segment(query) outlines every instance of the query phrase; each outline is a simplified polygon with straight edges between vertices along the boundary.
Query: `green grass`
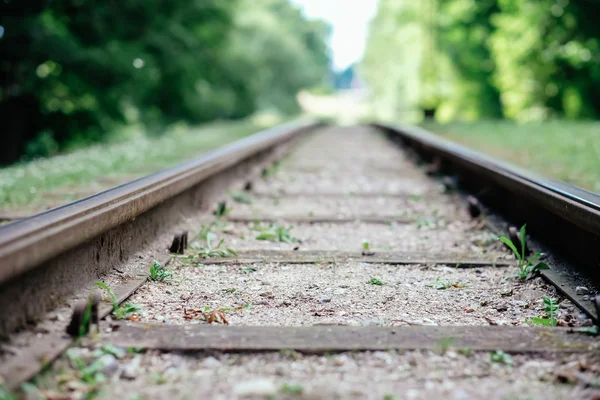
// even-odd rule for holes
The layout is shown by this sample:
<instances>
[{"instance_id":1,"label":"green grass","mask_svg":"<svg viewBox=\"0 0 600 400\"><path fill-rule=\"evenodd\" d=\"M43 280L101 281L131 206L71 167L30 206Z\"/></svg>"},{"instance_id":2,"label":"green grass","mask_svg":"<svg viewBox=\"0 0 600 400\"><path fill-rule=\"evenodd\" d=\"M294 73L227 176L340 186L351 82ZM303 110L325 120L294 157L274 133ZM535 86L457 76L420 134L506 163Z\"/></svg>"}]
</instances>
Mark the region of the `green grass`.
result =
<instances>
[{"instance_id":1,"label":"green grass","mask_svg":"<svg viewBox=\"0 0 600 400\"><path fill-rule=\"evenodd\" d=\"M564 181L596 193L600 193L600 122L572 121L551 121L520 124L508 121L479 121L474 123L456 122L446 124L424 123L422 127L463 145L544 175Z\"/></svg>"},{"instance_id":2,"label":"green grass","mask_svg":"<svg viewBox=\"0 0 600 400\"><path fill-rule=\"evenodd\" d=\"M17 208L34 209L56 206L83 197L76 192L88 193L103 190L175 165L198 156L202 153L219 147L266 128L247 121L241 122L221 122L190 129L184 128L175 129L158 138L148 138L140 133L134 138L123 142L97 145L53 157L15 165L0 169L0 209L13 209Z\"/></svg>"}]
</instances>

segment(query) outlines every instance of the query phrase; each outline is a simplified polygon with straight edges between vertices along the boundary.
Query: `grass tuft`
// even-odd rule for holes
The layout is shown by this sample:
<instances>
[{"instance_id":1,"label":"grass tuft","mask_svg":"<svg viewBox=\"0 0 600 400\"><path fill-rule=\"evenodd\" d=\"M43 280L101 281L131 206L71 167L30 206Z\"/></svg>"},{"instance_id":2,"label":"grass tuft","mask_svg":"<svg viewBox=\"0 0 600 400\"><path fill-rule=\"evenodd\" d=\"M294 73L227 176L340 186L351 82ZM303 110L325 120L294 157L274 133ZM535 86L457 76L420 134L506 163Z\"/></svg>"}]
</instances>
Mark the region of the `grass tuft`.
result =
<instances>
[{"instance_id":1,"label":"grass tuft","mask_svg":"<svg viewBox=\"0 0 600 400\"><path fill-rule=\"evenodd\" d=\"M525 280L535 275L540 271L550 269L548 265L542 262L534 264L533 263L542 256L542 253L537 252L529 258L526 258L526 247L525 243L526 239L526 225L523 225L520 230L520 252L516 246L509 238L502 236L498 239L503 243L509 247L517 258L518 276L520 279Z\"/></svg>"}]
</instances>

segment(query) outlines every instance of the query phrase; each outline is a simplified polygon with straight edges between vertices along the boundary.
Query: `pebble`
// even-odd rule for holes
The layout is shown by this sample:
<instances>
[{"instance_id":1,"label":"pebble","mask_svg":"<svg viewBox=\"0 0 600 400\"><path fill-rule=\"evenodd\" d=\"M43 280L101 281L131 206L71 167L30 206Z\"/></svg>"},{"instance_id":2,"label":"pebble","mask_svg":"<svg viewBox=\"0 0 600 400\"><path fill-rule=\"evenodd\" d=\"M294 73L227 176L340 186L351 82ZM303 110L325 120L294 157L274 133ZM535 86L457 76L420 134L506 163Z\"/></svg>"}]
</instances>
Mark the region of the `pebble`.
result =
<instances>
[{"instance_id":1,"label":"pebble","mask_svg":"<svg viewBox=\"0 0 600 400\"><path fill-rule=\"evenodd\" d=\"M139 370L140 362L141 361L140 357L136 357L128 364L124 367L120 375L121 379L133 380L136 379L139 374Z\"/></svg>"},{"instance_id":2,"label":"pebble","mask_svg":"<svg viewBox=\"0 0 600 400\"><path fill-rule=\"evenodd\" d=\"M102 365L100 371L107 376L111 376L118 370L119 366L118 362L115 356L111 354L106 354L97 359L98 363Z\"/></svg>"},{"instance_id":3,"label":"pebble","mask_svg":"<svg viewBox=\"0 0 600 400\"><path fill-rule=\"evenodd\" d=\"M332 298L330 297L323 297L319 299L319 302L322 303L327 303L331 302Z\"/></svg>"},{"instance_id":4,"label":"pebble","mask_svg":"<svg viewBox=\"0 0 600 400\"><path fill-rule=\"evenodd\" d=\"M211 356L209 356L202 361L201 366L204 368L210 369L219 367L221 366L221 362L215 358Z\"/></svg>"},{"instance_id":5,"label":"pebble","mask_svg":"<svg viewBox=\"0 0 600 400\"><path fill-rule=\"evenodd\" d=\"M334 358L333 363L337 366L341 366L345 364L348 360L348 356L342 354Z\"/></svg>"},{"instance_id":6,"label":"pebble","mask_svg":"<svg viewBox=\"0 0 600 400\"><path fill-rule=\"evenodd\" d=\"M525 301L515 300L510 302L512 303L511 304L518 307L524 307L528 305L529 304Z\"/></svg>"},{"instance_id":7,"label":"pebble","mask_svg":"<svg viewBox=\"0 0 600 400\"><path fill-rule=\"evenodd\" d=\"M589 289L587 287L581 286L577 286L576 289L576 294L581 295L587 294L589 293Z\"/></svg>"},{"instance_id":8,"label":"pebble","mask_svg":"<svg viewBox=\"0 0 600 400\"><path fill-rule=\"evenodd\" d=\"M171 290L167 289L165 291L166 294L172 295L173 293Z\"/></svg>"},{"instance_id":9,"label":"pebble","mask_svg":"<svg viewBox=\"0 0 600 400\"><path fill-rule=\"evenodd\" d=\"M471 397L463 390L461 389L455 389L451 394L451 398L454 399L458 400L467 399Z\"/></svg>"},{"instance_id":10,"label":"pebble","mask_svg":"<svg viewBox=\"0 0 600 400\"><path fill-rule=\"evenodd\" d=\"M335 295L341 295L345 294L346 290L341 288L340 289L336 289L333 293Z\"/></svg>"},{"instance_id":11,"label":"pebble","mask_svg":"<svg viewBox=\"0 0 600 400\"><path fill-rule=\"evenodd\" d=\"M274 396L277 392L277 388L275 384L270 380L264 379L256 379L256 380L241 382L235 385L233 391L236 395L243 396Z\"/></svg>"}]
</instances>

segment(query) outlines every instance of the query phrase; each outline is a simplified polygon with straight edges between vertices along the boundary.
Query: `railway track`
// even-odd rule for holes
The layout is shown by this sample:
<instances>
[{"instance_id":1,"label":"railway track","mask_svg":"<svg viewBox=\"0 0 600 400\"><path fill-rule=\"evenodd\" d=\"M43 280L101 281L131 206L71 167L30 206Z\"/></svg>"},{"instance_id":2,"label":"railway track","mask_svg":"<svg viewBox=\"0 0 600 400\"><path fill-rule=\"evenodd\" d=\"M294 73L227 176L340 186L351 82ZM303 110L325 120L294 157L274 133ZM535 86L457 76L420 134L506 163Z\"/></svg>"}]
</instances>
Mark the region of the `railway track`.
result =
<instances>
[{"instance_id":1,"label":"railway track","mask_svg":"<svg viewBox=\"0 0 600 400\"><path fill-rule=\"evenodd\" d=\"M596 195L518 170L409 126L328 127L308 122L295 122L260 133L185 164L55 210L0 227L0 282L2 351L0 372L6 389L13 390L32 378L29 395L55 399L123 395L132 398L412 398L597 398L600 384L600 340L593 334L598 318L597 300L600 259L600 200ZM541 260L551 267L520 280L515 257L497 238L527 223L527 250L544 253ZM107 287L120 305L114 311ZM103 296L97 308L89 293Z\"/></svg>"}]
</instances>

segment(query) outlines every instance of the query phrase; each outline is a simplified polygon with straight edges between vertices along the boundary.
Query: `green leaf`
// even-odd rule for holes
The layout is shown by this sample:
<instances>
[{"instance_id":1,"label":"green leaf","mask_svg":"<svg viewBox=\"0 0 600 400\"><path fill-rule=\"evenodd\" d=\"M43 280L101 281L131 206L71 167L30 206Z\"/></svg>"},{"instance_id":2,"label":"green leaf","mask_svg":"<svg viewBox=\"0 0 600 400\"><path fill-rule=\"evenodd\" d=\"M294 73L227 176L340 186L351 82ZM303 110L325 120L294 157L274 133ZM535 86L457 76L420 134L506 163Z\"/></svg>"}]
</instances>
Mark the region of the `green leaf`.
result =
<instances>
[{"instance_id":1,"label":"green leaf","mask_svg":"<svg viewBox=\"0 0 600 400\"><path fill-rule=\"evenodd\" d=\"M533 317L530 320L530 322L536 325L549 326L553 326L550 319L545 318Z\"/></svg>"},{"instance_id":2,"label":"green leaf","mask_svg":"<svg viewBox=\"0 0 600 400\"><path fill-rule=\"evenodd\" d=\"M550 268L546 263L540 262L531 268L531 272L536 272L542 270L549 270Z\"/></svg>"},{"instance_id":3,"label":"green leaf","mask_svg":"<svg viewBox=\"0 0 600 400\"><path fill-rule=\"evenodd\" d=\"M273 233L262 233L256 237L256 240L270 240L275 239L279 236L277 234Z\"/></svg>"},{"instance_id":4,"label":"green leaf","mask_svg":"<svg viewBox=\"0 0 600 400\"><path fill-rule=\"evenodd\" d=\"M249 195L241 193L237 193L239 194L234 194L232 197L233 200L239 203L248 204L252 204L252 199Z\"/></svg>"},{"instance_id":5,"label":"green leaf","mask_svg":"<svg viewBox=\"0 0 600 400\"><path fill-rule=\"evenodd\" d=\"M559 306L557 299L548 296L544 296L543 298L543 302L545 306L545 309L548 314L550 318L550 325L552 326L556 326L557 322Z\"/></svg>"},{"instance_id":6,"label":"green leaf","mask_svg":"<svg viewBox=\"0 0 600 400\"><path fill-rule=\"evenodd\" d=\"M513 243L509 238L502 236L498 239L503 243L506 244L513 252L518 259L521 260L522 260L522 258L517 249Z\"/></svg>"},{"instance_id":7,"label":"green leaf","mask_svg":"<svg viewBox=\"0 0 600 400\"><path fill-rule=\"evenodd\" d=\"M95 281L95 285L107 291L111 299L112 305L113 303L113 308L116 309L118 308L118 302L116 296L113 291L110 287L104 283L100 281Z\"/></svg>"},{"instance_id":8,"label":"green leaf","mask_svg":"<svg viewBox=\"0 0 600 400\"><path fill-rule=\"evenodd\" d=\"M527 260L527 264L530 265L536 260L540 257L541 257L542 254L538 252L537 252Z\"/></svg>"}]
</instances>

